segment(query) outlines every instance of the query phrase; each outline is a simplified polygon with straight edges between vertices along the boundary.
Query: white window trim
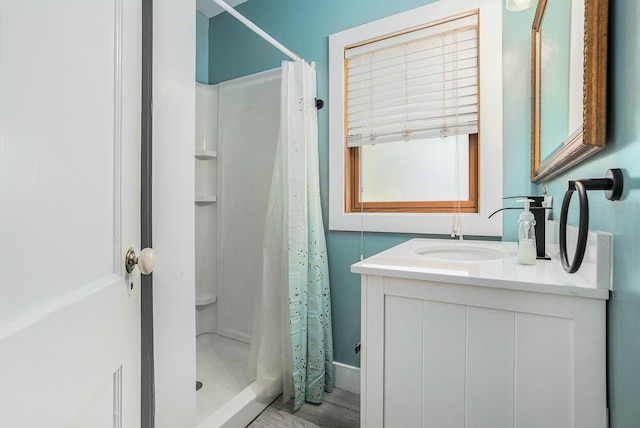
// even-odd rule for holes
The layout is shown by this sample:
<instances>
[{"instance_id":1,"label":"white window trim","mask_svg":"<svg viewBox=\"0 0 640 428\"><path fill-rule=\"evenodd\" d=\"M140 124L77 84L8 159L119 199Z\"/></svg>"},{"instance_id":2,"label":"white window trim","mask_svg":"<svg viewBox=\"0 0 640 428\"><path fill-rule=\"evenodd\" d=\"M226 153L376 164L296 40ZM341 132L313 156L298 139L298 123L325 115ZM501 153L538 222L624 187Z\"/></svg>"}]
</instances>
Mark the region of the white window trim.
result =
<instances>
[{"instance_id":1,"label":"white window trim","mask_svg":"<svg viewBox=\"0 0 640 428\"><path fill-rule=\"evenodd\" d=\"M480 70L480 154L479 181L480 213L462 213L462 231L464 235L502 236L502 216L500 212L488 220L489 214L502 206L503 184L503 123L502 88L502 0L441 0L434 3L333 34L329 38L329 94L330 100L329 153L330 179L329 206L329 229L336 230L409 233L451 234L452 214L420 213L345 213L345 201L344 95L345 80L343 59L345 47L386 35L417 27L474 10L479 10Z\"/></svg>"}]
</instances>

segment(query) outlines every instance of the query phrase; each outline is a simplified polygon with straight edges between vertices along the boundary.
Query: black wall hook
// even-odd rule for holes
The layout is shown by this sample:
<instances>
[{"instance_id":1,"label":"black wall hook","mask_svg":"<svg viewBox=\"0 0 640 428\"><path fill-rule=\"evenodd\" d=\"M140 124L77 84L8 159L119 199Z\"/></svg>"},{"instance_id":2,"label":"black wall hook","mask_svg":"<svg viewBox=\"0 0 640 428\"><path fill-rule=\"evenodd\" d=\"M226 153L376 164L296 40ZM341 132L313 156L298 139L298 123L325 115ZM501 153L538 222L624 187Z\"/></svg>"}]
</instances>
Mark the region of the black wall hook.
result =
<instances>
[{"instance_id":1,"label":"black wall hook","mask_svg":"<svg viewBox=\"0 0 640 428\"><path fill-rule=\"evenodd\" d=\"M319 110L323 108L324 104L324 101L321 99L316 98L315 101L316 108Z\"/></svg>"},{"instance_id":2,"label":"black wall hook","mask_svg":"<svg viewBox=\"0 0 640 428\"><path fill-rule=\"evenodd\" d=\"M623 188L623 175L621 169L610 169L605 173L605 178L595 179L581 179L568 181L568 189L564 197L560 214L559 235L560 260L565 271L569 273L573 273L577 272L583 261L586 248L588 234L589 214L587 191L592 190L604 190L606 198L613 201L619 200L622 194ZM575 254L571 264L568 259L566 247L566 233L568 210L572 195L574 191L578 191L580 209L578 235Z\"/></svg>"}]
</instances>

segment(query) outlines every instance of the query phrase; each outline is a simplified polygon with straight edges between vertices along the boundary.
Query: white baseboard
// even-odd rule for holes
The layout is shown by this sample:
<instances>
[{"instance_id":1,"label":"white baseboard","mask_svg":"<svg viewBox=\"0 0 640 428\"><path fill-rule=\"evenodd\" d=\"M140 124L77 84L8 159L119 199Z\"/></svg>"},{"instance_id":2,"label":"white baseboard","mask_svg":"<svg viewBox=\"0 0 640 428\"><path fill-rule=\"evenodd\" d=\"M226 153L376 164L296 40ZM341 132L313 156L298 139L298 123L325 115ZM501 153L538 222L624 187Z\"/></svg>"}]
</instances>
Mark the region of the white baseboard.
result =
<instances>
[{"instance_id":1,"label":"white baseboard","mask_svg":"<svg viewBox=\"0 0 640 428\"><path fill-rule=\"evenodd\" d=\"M343 390L351 392L356 394L360 394L360 368L336 362L334 362L334 387Z\"/></svg>"}]
</instances>

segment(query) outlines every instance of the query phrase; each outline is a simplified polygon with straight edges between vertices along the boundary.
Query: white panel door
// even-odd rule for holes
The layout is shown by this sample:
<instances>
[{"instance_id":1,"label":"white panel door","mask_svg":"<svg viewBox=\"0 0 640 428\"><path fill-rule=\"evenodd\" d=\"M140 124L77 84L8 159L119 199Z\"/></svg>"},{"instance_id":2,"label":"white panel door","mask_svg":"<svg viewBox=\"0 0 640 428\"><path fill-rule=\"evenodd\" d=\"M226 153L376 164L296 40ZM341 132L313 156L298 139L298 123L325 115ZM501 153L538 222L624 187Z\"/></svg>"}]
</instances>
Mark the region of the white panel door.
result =
<instances>
[{"instance_id":1,"label":"white panel door","mask_svg":"<svg viewBox=\"0 0 640 428\"><path fill-rule=\"evenodd\" d=\"M515 328L514 324L515 312L474 307L468 306L467 310L466 395L466 413L467 421L466 428L513 428L514 415L514 368Z\"/></svg>"},{"instance_id":2,"label":"white panel door","mask_svg":"<svg viewBox=\"0 0 640 428\"><path fill-rule=\"evenodd\" d=\"M386 295L385 299L384 352L384 427L422 427L422 415L423 397L421 393L423 388L423 373L422 369L423 355L422 331L423 325L423 300L408 298Z\"/></svg>"},{"instance_id":3,"label":"white panel door","mask_svg":"<svg viewBox=\"0 0 640 428\"><path fill-rule=\"evenodd\" d=\"M437 427L458 428L465 427L466 413L466 371L467 357L466 353L467 339L467 306L424 300L423 305L423 375L422 392L424 397L422 408L422 426L429 427Z\"/></svg>"},{"instance_id":4,"label":"white panel door","mask_svg":"<svg viewBox=\"0 0 640 428\"><path fill-rule=\"evenodd\" d=\"M139 274L134 270L132 291L122 265L125 248L139 244L141 2L118 0L85 0L32 1L0 0L0 425L8 427L60 427L64 426L101 427L139 426L140 365Z\"/></svg>"},{"instance_id":5,"label":"white panel door","mask_svg":"<svg viewBox=\"0 0 640 428\"><path fill-rule=\"evenodd\" d=\"M516 315L516 359L515 376L517 380L514 393L517 398L515 410L515 425L519 428L534 428L538 427L557 428L581 426L576 424L573 418L575 402L573 390L575 370L573 363L574 353L574 321L570 319L532 314L520 313Z\"/></svg>"}]
</instances>

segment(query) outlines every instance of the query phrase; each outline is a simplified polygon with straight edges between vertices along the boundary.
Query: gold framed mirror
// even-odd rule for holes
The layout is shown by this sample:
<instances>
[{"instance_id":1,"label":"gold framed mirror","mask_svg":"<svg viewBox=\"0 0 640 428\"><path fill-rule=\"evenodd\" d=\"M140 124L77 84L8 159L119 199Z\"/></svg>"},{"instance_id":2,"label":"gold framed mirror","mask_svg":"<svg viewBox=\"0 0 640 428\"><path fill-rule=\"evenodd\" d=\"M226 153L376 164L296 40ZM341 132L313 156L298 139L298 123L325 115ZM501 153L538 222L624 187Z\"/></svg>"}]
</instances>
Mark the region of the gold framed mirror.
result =
<instances>
[{"instance_id":1,"label":"gold framed mirror","mask_svg":"<svg viewBox=\"0 0 640 428\"><path fill-rule=\"evenodd\" d=\"M574 166L603 148L606 143L606 99L608 0L539 0L532 27L531 66L532 121L531 126L531 182L538 183L545 181Z\"/></svg>"}]
</instances>

